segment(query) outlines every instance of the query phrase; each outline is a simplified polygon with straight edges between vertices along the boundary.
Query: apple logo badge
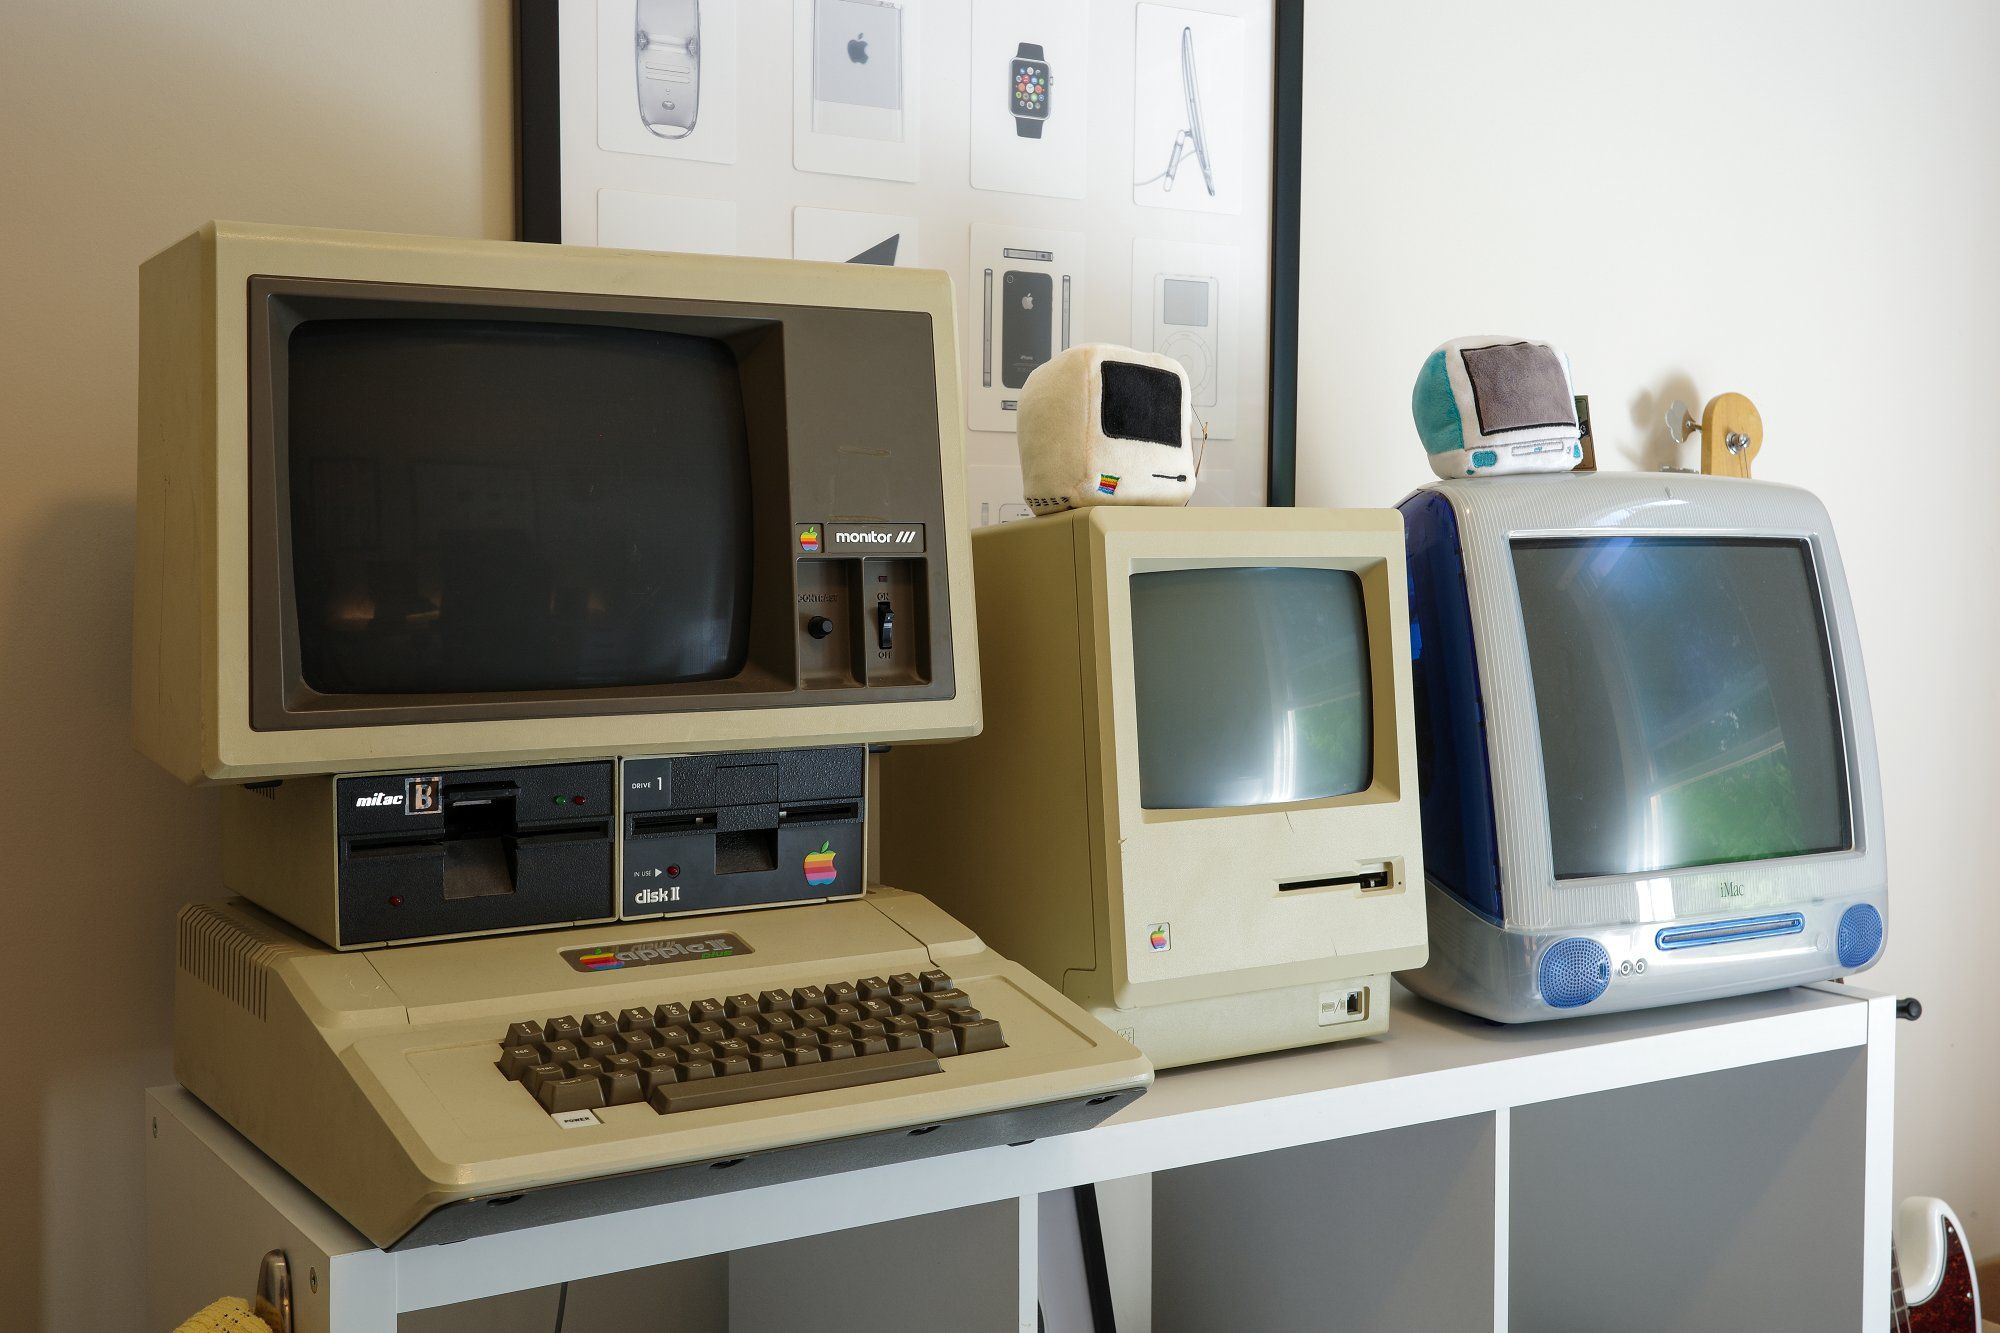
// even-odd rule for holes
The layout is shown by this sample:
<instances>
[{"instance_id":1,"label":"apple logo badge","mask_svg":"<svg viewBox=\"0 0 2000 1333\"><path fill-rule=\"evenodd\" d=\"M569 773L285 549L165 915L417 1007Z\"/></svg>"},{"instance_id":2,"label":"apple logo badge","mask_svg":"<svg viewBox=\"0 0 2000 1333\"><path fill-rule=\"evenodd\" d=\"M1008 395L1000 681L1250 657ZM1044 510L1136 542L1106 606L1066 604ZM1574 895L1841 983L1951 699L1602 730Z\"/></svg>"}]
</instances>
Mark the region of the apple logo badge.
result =
<instances>
[{"instance_id":1,"label":"apple logo badge","mask_svg":"<svg viewBox=\"0 0 2000 1333\"><path fill-rule=\"evenodd\" d=\"M858 34L849 41L846 48L851 61L857 64L866 64L869 58L865 34Z\"/></svg>"},{"instance_id":2,"label":"apple logo badge","mask_svg":"<svg viewBox=\"0 0 2000 1333\"><path fill-rule=\"evenodd\" d=\"M1034 296L1032 292L1023 293L1021 300L1021 307L1025 310L1032 310L1034 307Z\"/></svg>"}]
</instances>

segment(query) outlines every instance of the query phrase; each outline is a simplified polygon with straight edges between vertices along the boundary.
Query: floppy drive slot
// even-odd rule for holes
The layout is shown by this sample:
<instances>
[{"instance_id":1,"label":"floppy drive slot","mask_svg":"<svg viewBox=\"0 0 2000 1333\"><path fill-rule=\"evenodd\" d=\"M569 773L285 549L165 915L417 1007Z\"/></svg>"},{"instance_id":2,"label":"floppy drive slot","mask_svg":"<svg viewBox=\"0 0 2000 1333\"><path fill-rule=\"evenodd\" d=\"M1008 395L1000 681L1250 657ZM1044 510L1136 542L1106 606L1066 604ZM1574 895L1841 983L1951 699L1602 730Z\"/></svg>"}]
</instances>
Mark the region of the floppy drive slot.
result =
<instances>
[{"instance_id":1,"label":"floppy drive slot","mask_svg":"<svg viewBox=\"0 0 2000 1333\"><path fill-rule=\"evenodd\" d=\"M1332 888L1357 888L1364 891L1385 889L1393 885L1393 870L1389 864L1384 863L1363 871L1345 875L1298 880L1279 883L1279 892L1288 892Z\"/></svg>"}]
</instances>

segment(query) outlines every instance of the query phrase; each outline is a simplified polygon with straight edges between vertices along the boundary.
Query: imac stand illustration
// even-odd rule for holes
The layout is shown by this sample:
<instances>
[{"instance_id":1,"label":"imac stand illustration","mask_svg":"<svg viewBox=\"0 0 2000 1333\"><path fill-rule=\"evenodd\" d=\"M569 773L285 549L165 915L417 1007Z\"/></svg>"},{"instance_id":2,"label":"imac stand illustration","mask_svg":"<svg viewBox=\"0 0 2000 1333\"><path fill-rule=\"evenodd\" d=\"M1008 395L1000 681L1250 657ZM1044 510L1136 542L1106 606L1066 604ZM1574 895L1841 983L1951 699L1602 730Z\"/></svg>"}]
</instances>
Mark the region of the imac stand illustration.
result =
<instances>
[{"instance_id":1,"label":"imac stand illustration","mask_svg":"<svg viewBox=\"0 0 2000 1333\"><path fill-rule=\"evenodd\" d=\"M1207 192L1212 198L1216 195L1213 167L1202 116L1191 27L1184 27L1181 37L1181 69L1187 125L1176 135L1167 166L1161 177L1163 190L1172 191L1181 164L1191 152L1198 160Z\"/></svg>"},{"instance_id":2,"label":"imac stand illustration","mask_svg":"<svg viewBox=\"0 0 2000 1333\"><path fill-rule=\"evenodd\" d=\"M684 139L693 133L698 118L701 68L700 0L637 0L634 11L637 103L641 119L651 133L665 139Z\"/></svg>"}]
</instances>

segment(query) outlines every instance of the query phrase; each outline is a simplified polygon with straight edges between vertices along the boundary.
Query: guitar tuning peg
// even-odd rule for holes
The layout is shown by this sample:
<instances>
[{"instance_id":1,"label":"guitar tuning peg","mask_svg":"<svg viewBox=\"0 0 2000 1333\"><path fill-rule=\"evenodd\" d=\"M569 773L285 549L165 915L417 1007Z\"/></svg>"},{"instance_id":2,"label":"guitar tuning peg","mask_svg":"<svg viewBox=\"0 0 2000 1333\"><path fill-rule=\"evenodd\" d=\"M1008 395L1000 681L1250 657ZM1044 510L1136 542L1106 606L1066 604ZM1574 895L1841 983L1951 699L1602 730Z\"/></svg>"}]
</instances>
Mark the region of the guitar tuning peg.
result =
<instances>
[{"instance_id":1,"label":"guitar tuning peg","mask_svg":"<svg viewBox=\"0 0 2000 1333\"><path fill-rule=\"evenodd\" d=\"M1665 422L1670 439L1677 445L1684 444L1689 437L1700 432L1701 425L1692 415L1685 403L1677 399L1670 403L1665 413Z\"/></svg>"}]
</instances>

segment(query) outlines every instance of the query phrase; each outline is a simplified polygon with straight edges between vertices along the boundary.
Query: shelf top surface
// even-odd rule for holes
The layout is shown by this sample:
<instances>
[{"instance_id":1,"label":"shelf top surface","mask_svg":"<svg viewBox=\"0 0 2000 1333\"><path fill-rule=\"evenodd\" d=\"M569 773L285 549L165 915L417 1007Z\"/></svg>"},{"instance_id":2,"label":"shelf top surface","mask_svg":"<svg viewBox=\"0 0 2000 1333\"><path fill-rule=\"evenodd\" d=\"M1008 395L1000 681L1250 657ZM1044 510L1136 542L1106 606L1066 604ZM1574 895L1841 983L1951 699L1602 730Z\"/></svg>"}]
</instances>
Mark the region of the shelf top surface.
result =
<instances>
[{"instance_id":1,"label":"shelf top surface","mask_svg":"<svg viewBox=\"0 0 2000 1333\"><path fill-rule=\"evenodd\" d=\"M1590 1084L1608 1088L1866 1042L1866 1002L1879 997L1865 989L1827 984L1658 1008L1519 1025L1501 1025L1454 1011L1394 985L1388 1034L1162 1071L1147 1094L1106 1123L1128 1125L1241 1104L1456 1073L1497 1084L1495 1104L1528 1102L1593 1090L1553 1076L1559 1068L1591 1071Z\"/></svg>"}]
</instances>

